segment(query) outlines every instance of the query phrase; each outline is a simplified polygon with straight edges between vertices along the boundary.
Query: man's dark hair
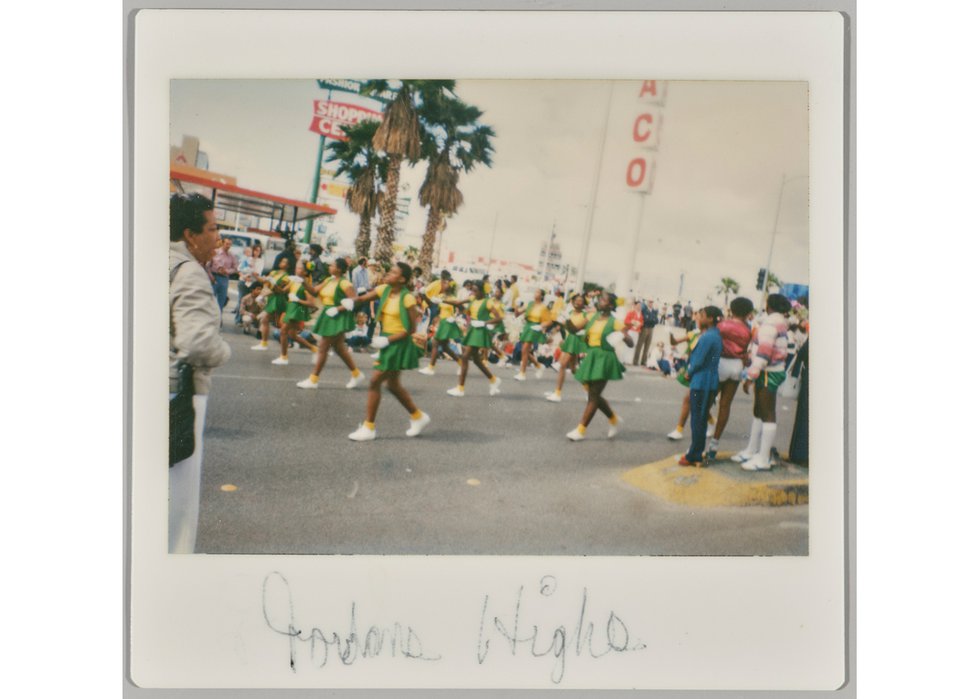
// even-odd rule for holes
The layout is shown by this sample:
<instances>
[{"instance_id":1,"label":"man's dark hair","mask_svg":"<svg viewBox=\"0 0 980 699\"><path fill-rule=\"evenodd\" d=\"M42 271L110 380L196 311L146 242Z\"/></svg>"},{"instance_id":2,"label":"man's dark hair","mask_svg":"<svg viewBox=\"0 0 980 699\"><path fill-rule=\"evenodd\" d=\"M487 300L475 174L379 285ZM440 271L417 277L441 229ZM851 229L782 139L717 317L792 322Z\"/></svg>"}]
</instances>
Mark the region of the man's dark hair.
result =
<instances>
[{"instance_id":1,"label":"man's dark hair","mask_svg":"<svg viewBox=\"0 0 980 699\"><path fill-rule=\"evenodd\" d=\"M730 307L733 315L738 318L744 319L754 310L754 306L751 300L745 297L737 297L731 302Z\"/></svg>"},{"instance_id":2,"label":"man's dark hair","mask_svg":"<svg viewBox=\"0 0 980 699\"><path fill-rule=\"evenodd\" d=\"M206 222L205 212L213 210L214 206L210 199L198 193L189 194L175 193L170 197L170 242L182 241L184 229L188 229L195 233L201 233Z\"/></svg>"},{"instance_id":3,"label":"man's dark hair","mask_svg":"<svg viewBox=\"0 0 980 699\"><path fill-rule=\"evenodd\" d=\"M309 246L309 250L313 257L317 257L323 253L323 249L322 246L316 243L314 243Z\"/></svg>"},{"instance_id":4,"label":"man's dark hair","mask_svg":"<svg viewBox=\"0 0 980 699\"><path fill-rule=\"evenodd\" d=\"M366 265L367 261L367 257L359 257L357 261L358 265Z\"/></svg>"},{"instance_id":5,"label":"man's dark hair","mask_svg":"<svg viewBox=\"0 0 980 699\"><path fill-rule=\"evenodd\" d=\"M788 299L784 296L780 294L770 294L767 299L767 307L776 313L785 314L789 313L791 309L791 305Z\"/></svg>"}]
</instances>

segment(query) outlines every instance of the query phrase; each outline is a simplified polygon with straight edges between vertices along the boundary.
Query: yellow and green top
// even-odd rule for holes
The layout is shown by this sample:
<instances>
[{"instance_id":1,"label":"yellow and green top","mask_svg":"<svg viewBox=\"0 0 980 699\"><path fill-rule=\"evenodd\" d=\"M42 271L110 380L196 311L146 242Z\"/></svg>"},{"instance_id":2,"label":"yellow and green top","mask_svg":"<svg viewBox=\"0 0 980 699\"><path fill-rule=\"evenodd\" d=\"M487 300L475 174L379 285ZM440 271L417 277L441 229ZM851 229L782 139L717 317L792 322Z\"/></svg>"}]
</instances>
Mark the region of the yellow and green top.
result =
<instances>
[{"instance_id":1,"label":"yellow and green top","mask_svg":"<svg viewBox=\"0 0 980 699\"><path fill-rule=\"evenodd\" d=\"M408 328L403 324L400 301L400 294L392 290L380 311L381 325L382 332L386 335L408 332ZM405 300L404 304L406 311L418 304L413 294L409 293L404 295ZM375 288L380 298L389 287L389 285L383 284Z\"/></svg>"},{"instance_id":2,"label":"yellow and green top","mask_svg":"<svg viewBox=\"0 0 980 699\"><path fill-rule=\"evenodd\" d=\"M347 297L347 290L353 288L352 283L344 278L331 277L321 289L318 295L324 307L338 306L340 301ZM338 295L338 284L340 293Z\"/></svg>"},{"instance_id":3,"label":"yellow and green top","mask_svg":"<svg viewBox=\"0 0 980 699\"><path fill-rule=\"evenodd\" d=\"M589 347L601 347L602 343L604 331L608 322L612 321L614 325L610 332L622 331L625 327L625 323L611 316L604 318L601 316L597 316L588 331L587 336L587 343Z\"/></svg>"}]
</instances>

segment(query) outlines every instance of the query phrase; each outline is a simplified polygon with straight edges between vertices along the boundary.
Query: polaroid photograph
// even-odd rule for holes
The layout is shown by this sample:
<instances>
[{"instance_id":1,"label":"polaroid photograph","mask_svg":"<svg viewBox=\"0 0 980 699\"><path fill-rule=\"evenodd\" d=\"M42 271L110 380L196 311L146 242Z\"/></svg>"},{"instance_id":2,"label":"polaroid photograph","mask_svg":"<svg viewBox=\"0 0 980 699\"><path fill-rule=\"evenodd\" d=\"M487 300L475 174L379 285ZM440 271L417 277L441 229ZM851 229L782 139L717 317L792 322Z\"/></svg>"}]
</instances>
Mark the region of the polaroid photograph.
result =
<instances>
[{"instance_id":1,"label":"polaroid photograph","mask_svg":"<svg viewBox=\"0 0 980 699\"><path fill-rule=\"evenodd\" d=\"M838 12L425 12L142 10L134 18L132 348L128 680L139 689L449 689L835 690L847 684L845 285L845 18Z\"/></svg>"}]
</instances>

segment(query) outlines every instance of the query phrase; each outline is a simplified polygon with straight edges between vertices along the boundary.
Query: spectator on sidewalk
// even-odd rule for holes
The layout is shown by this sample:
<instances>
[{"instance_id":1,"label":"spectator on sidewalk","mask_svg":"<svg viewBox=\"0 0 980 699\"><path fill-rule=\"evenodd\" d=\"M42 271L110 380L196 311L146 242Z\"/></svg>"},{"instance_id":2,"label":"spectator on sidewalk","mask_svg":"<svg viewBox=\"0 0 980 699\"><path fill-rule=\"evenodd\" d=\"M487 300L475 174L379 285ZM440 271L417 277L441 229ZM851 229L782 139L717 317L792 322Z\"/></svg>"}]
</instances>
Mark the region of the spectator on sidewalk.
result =
<instances>
[{"instance_id":1,"label":"spectator on sidewalk","mask_svg":"<svg viewBox=\"0 0 980 699\"><path fill-rule=\"evenodd\" d=\"M212 259L220 240L211 200L199 194L173 194L170 200L170 324L169 373L171 398L179 391L179 377L183 364L193 368L194 450L190 456L174 464L169 470L169 525L168 548L171 553L194 553L198 523L205 418L211 371L225 363L231 355L230 345L222 339L219 331L220 313L216 303L212 284L204 268Z\"/></svg>"},{"instance_id":2,"label":"spectator on sidewalk","mask_svg":"<svg viewBox=\"0 0 980 699\"><path fill-rule=\"evenodd\" d=\"M701 332L700 337L689 357L686 369L690 384L691 444L687 452L678 462L680 466L692 466L702 462L708 422L708 412L718 389L718 368L722 350L722 339L716 325L723 319L723 312L715 306L707 306L697 313L696 321Z\"/></svg>"},{"instance_id":3,"label":"spectator on sidewalk","mask_svg":"<svg viewBox=\"0 0 980 699\"><path fill-rule=\"evenodd\" d=\"M776 396L778 388L785 380L786 368L788 321L787 317L791 305L786 297L779 294L772 294L767 297L766 314L760 318L753 332L750 364L743 375L746 379L743 385L744 392L748 393L750 384L754 383L755 387L753 412L754 416L748 445L743 451L731 458L745 470L769 470L771 466L771 452L776 436Z\"/></svg>"},{"instance_id":4,"label":"spectator on sidewalk","mask_svg":"<svg viewBox=\"0 0 980 699\"><path fill-rule=\"evenodd\" d=\"M642 319L642 324L640 328L632 362L634 366L647 366L648 355L652 340L652 336L653 330L658 321L658 314L656 309L652 300L647 300L639 306Z\"/></svg>"},{"instance_id":5,"label":"spectator on sidewalk","mask_svg":"<svg viewBox=\"0 0 980 699\"><path fill-rule=\"evenodd\" d=\"M220 247L216 250L206 266L212 280L213 291L220 311L224 310L228 300L228 290L229 276L237 270L238 264L237 260L230 250L232 242L228 237L221 241ZM219 315L219 328L221 319Z\"/></svg>"}]
</instances>

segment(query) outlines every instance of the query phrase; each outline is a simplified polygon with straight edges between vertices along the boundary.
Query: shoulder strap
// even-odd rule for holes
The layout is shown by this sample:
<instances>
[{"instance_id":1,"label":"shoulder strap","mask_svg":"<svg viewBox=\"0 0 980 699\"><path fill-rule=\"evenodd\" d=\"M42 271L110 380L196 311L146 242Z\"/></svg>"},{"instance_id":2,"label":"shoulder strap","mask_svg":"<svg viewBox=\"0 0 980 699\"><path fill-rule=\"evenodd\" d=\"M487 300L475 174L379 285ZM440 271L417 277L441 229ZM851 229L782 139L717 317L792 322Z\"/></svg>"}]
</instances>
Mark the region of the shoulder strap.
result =
<instances>
[{"instance_id":1,"label":"shoulder strap","mask_svg":"<svg viewBox=\"0 0 980 699\"><path fill-rule=\"evenodd\" d=\"M407 332L411 332L410 320L407 308L405 302L406 297L409 295L408 289L403 287L399 296L399 306L400 318L403 326Z\"/></svg>"},{"instance_id":2,"label":"shoulder strap","mask_svg":"<svg viewBox=\"0 0 980 699\"><path fill-rule=\"evenodd\" d=\"M182 260L175 265L170 271L170 285L172 285L175 279L178 269L188 260Z\"/></svg>"}]
</instances>

